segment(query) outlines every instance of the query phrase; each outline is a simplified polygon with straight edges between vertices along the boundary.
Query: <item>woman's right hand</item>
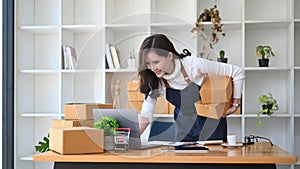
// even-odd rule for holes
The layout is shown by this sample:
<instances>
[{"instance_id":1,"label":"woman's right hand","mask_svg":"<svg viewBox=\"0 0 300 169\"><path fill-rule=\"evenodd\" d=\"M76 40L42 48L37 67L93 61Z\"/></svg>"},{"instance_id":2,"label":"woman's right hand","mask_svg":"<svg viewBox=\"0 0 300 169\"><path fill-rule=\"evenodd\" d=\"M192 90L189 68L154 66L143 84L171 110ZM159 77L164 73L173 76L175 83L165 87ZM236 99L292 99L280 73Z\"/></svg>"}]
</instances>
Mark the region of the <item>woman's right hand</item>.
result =
<instances>
[{"instance_id":1,"label":"woman's right hand","mask_svg":"<svg viewBox=\"0 0 300 169\"><path fill-rule=\"evenodd\" d=\"M149 122L150 122L148 118L142 117L140 118L139 119L139 124L140 134L142 134L145 130L149 124Z\"/></svg>"}]
</instances>

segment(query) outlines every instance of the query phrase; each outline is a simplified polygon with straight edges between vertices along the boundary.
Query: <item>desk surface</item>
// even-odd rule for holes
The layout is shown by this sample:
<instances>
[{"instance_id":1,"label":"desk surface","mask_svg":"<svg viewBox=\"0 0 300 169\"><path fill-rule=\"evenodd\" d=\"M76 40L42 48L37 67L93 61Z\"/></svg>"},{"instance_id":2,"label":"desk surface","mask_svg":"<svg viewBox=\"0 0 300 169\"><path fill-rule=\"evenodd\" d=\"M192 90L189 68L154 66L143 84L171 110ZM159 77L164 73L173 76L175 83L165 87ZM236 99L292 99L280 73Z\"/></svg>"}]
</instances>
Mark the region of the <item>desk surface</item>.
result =
<instances>
[{"instance_id":1,"label":"desk surface","mask_svg":"<svg viewBox=\"0 0 300 169\"><path fill-rule=\"evenodd\" d=\"M151 149L139 150L129 150L125 153L121 152L105 151L104 153L94 154L63 155L51 151L44 153L34 155L33 160L39 162L102 162L125 163L196 163L203 163L226 164L288 164L297 162L297 158L275 145L271 147L269 143L255 143L257 144L243 146L238 148L227 148L220 145L206 146L209 148L209 152L186 153L164 152L161 151L161 147Z\"/></svg>"}]
</instances>

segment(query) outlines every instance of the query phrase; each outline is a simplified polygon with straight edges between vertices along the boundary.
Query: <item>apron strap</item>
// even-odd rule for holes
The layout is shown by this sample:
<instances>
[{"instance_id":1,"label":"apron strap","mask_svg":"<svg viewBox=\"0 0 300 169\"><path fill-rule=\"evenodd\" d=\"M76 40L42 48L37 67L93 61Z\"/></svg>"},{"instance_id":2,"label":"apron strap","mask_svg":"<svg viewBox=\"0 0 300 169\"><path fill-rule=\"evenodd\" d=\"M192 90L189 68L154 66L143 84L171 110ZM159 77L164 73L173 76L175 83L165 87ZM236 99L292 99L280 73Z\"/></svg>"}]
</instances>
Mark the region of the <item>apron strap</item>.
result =
<instances>
[{"instance_id":1,"label":"apron strap","mask_svg":"<svg viewBox=\"0 0 300 169\"><path fill-rule=\"evenodd\" d=\"M188 84L188 85L192 83L188 75L187 74L187 73L182 63L183 62L179 62L181 63L181 71L184 77L184 79ZM166 88L169 88L170 87L169 84L166 79L163 78L163 82L164 82Z\"/></svg>"},{"instance_id":2,"label":"apron strap","mask_svg":"<svg viewBox=\"0 0 300 169\"><path fill-rule=\"evenodd\" d=\"M187 74L187 73L182 63L183 62L179 62L181 63L181 71L184 77L184 80L189 84L191 84L192 83L188 75Z\"/></svg>"},{"instance_id":3,"label":"apron strap","mask_svg":"<svg viewBox=\"0 0 300 169\"><path fill-rule=\"evenodd\" d=\"M164 82L166 88L169 88L170 87L169 84L166 79L163 78L163 82Z\"/></svg>"}]
</instances>

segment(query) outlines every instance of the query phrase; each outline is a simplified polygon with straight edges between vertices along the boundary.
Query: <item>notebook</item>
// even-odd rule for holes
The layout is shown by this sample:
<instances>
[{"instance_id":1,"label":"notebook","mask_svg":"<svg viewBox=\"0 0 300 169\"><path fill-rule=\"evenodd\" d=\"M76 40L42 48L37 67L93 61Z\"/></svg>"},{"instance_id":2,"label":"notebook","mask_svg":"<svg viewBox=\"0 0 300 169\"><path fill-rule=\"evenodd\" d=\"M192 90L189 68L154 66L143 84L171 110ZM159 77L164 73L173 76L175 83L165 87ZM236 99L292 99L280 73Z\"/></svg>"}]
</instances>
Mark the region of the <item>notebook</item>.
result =
<instances>
[{"instance_id":1,"label":"notebook","mask_svg":"<svg viewBox=\"0 0 300 169\"><path fill-rule=\"evenodd\" d=\"M156 147L161 145L156 142L154 143L142 141L140 137L140 133L138 121L138 115L136 110L124 109L93 109L94 121L96 121L101 120L104 116L116 119L118 122L121 128L131 128L129 142L129 148L132 149L140 149L151 148Z\"/></svg>"}]
</instances>

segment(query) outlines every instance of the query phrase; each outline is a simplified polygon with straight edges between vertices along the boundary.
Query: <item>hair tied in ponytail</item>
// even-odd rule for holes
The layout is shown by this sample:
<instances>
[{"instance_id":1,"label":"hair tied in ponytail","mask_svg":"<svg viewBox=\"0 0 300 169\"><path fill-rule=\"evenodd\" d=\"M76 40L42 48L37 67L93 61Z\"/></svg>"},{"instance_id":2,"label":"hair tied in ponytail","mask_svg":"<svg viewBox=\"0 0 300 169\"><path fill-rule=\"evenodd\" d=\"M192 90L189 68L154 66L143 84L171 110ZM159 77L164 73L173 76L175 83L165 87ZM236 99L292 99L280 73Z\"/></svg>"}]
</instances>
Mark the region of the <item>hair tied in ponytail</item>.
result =
<instances>
[{"instance_id":1,"label":"hair tied in ponytail","mask_svg":"<svg viewBox=\"0 0 300 169\"><path fill-rule=\"evenodd\" d=\"M181 55L185 57L186 56L191 56L191 52L187 49L183 49L183 53Z\"/></svg>"}]
</instances>

